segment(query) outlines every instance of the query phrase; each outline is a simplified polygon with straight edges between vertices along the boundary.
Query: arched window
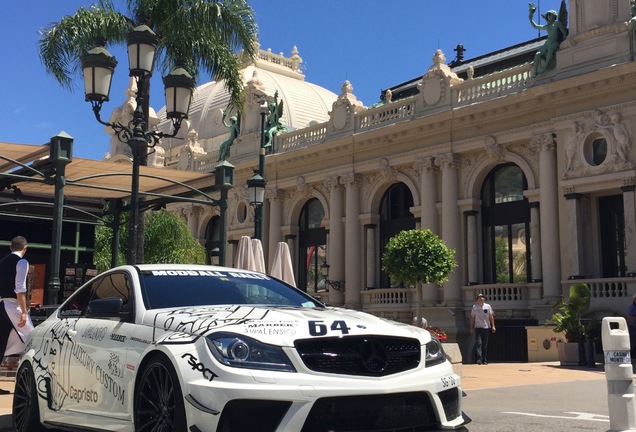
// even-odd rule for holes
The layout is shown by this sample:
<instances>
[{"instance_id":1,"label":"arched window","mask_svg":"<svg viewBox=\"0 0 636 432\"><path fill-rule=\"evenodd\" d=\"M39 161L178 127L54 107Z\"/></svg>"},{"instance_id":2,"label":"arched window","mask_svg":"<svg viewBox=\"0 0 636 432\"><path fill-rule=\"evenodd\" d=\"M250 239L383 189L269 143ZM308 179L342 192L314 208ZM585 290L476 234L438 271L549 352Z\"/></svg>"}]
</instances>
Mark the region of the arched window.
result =
<instances>
[{"instance_id":1,"label":"arched window","mask_svg":"<svg viewBox=\"0 0 636 432\"><path fill-rule=\"evenodd\" d=\"M311 199L302 207L299 223L299 282L298 287L307 292L316 292L319 280L322 278L320 271L320 267L325 260L326 238L326 230L322 225L322 221L325 213L323 207L318 199Z\"/></svg>"},{"instance_id":2,"label":"arched window","mask_svg":"<svg viewBox=\"0 0 636 432\"><path fill-rule=\"evenodd\" d=\"M482 211L484 258L484 283L526 283L531 281L530 260L530 208L528 200L524 197L523 193L527 188L527 181L521 169L512 163L498 166L491 171L487 177L482 188Z\"/></svg>"},{"instance_id":3,"label":"arched window","mask_svg":"<svg viewBox=\"0 0 636 432\"><path fill-rule=\"evenodd\" d=\"M408 187L403 183L398 183L393 185L387 190L382 198L380 206L380 262L389 239L401 231L406 230L414 229L416 225L416 221L410 209L413 207L413 197ZM383 271L381 271L380 279L381 287L390 287L390 283L388 275Z\"/></svg>"}]
</instances>

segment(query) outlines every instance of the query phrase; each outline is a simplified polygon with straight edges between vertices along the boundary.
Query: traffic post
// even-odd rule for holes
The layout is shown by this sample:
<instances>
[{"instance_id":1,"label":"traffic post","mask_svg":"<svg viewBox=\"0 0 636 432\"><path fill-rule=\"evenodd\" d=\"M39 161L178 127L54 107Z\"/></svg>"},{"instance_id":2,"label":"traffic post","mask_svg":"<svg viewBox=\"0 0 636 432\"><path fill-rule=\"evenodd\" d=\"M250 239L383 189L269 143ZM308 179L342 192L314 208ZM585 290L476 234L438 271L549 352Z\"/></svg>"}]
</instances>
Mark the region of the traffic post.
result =
<instances>
[{"instance_id":1,"label":"traffic post","mask_svg":"<svg viewBox=\"0 0 636 432\"><path fill-rule=\"evenodd\" d=\"M626 320L621 317L605 317L602 321L602 342L604 353L604 363L608 394L608 403L610 422L610 432L626 431L636 431L636 397L634 393L633 375L630 353L630 343Z\"/></svg>"}]
</instances>

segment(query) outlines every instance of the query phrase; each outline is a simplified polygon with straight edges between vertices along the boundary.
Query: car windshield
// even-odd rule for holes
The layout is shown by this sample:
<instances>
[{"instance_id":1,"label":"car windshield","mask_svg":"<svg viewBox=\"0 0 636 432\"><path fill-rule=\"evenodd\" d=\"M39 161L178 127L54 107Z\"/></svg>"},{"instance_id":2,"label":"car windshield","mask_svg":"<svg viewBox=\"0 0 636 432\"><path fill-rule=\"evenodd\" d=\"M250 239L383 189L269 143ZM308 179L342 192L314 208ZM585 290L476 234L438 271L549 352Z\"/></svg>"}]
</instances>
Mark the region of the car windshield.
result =
<instances>
[{"instance_id":1,"label":"car windshield","mask_svg":"<svg viewBox=\"0 0 636 432\"><path fill-rule=\"evenodd\" d=\"M265 274L244 272L240 271L174 270L143 270L140 275L143 299L146 309L158 309L163 308L232 304L237 305L269 305L291 307L324 307L321 303L297 289L271 278Z\"/></svg>"}]
</instances>

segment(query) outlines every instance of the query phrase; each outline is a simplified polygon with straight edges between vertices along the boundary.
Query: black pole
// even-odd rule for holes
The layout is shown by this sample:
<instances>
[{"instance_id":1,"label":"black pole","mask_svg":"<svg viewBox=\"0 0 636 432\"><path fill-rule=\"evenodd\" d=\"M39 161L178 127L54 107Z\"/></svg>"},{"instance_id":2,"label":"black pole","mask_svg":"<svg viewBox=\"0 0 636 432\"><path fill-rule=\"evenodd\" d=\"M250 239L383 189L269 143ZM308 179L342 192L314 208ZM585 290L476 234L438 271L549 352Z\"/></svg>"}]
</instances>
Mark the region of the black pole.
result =
<instances>
[{"instance_id":1,"label":"black pole","mask_svg":"<svg viewBox=\"0 0 636 432\"><path fill-rule=\"evenodd\" d=\"M266 109L262 106L261 113L261 134L260 147L259 160L258 173L264 180L265 176L265 150L266 152L265 143L265 120L267 113ZM264 203L255 206L255 226L254 237L259 240L262 240L262 236L263 212Z\"/></svg>"},{"instance_id":2,"label":"black pole","mask_svg":"<svg viewBox=\"0 0 636 432\"><path fill-rule=\"evenodd\" d=\"M112 208L113 219L111 228L112 228L111 256L111 268L117 267L118 265L119 240L121 219L122 203L120 199L116 199L111 202Z\"/></svg>"},{"instance_id":3,"label":"black pole","mask_svg":"<svg viewBox=\"0 0 636 432\"><path fill-rule=\"evenodd\" d=\"M73 138L63 132L50 140L50 159L54 162L55 174L54 209L51 244L50 273L50 280L46 291L45 304L52 305L58 304L58 297L61 286L59 275L60 268L61 238L63 223L64 193L64 187L66 182L65 173L65 167L72 161L72 150Z\"/></svg>"},{"instance_id":4,"label":"black pole","mask_svg":"<svg viewBox=\"0 0 636 432\"><path fill-rule=\"evenodd\" d=\"M133 115L133 126L132 135L128 141L133 157L131 195L130 210L131 214L130 221L130 228L128 242L128 255L127 264L133 265L138 263L138 249L139 216L139 188L140 166L143 159L146 155L148 143L146 139L147 127L145 119L144 108L145 101L141 91L145 84L146 79L140 78L138 82L138 90L136 99L137 105Z\"/></svg>"},{"instance_id":5,"label":"black pole","mask_svg":"<svg viewBox=\"0 0 636 432\"><path fill-rule=\"evenodd\" d=\"M219 266L225 266L226 260L227 227L227 207L228 191L225 187L221 189L220 196L220 220L221 226L219 238Z\"/></svg>"}]
</instances>

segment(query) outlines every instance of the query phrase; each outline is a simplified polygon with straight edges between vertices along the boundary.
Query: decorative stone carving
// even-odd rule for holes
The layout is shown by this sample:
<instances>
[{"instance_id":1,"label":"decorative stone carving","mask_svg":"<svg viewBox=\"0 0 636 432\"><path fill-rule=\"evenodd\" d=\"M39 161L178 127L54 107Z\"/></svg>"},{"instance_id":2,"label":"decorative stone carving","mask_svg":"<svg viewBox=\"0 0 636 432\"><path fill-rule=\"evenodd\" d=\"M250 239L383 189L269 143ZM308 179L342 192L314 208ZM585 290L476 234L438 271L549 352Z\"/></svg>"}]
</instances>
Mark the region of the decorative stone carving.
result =
<instances>
[{"instance_id":1,"label":"decorative stone carving","mask_svg":"<svg viewBox=\"0 0 636 432\"><path fill-rule=\"evenodd\" d=\"M188 143L181 148L179 155L179 160L177 166L179 170L192 170L196 169L195 162L200 159L205 158L205 152L199 143L198 138L198 133L192 128L188 133Z\"/></svg>"},{"instance_id":2,"label":"decorative stone carving","mask_svg":"<svg viewBox=\"0 0 636 432\"><path fill-rule=\"evenodd\" d=\"M497 162L503 161L507 150L505 146L498 144L494 136L487 136L485 139L485 149L487 154L489 158Z\"/></svg>"},{"instance_id":3,"label":"decorative stone carving","mask_svg":"<svg viewBox=\"0 0 636 432\"><path fill-rule=\"evenodd\" d=\"M440 105L446 105L450 103L450 86L463 82L463 79L459 78L450 68L449 66L445 64L446 60L442 51L438 49L433 57L433 66L430 67L427 73L423 75L421 82L418 85L419 94L418 105L424 109Z\"/></svg>"},{"instance_id":4,"label":"decorative stone carving","mask_svg":"<svg viewBox=\"0 0 636 432\"><path fill-rule=\"evenodd\" d=\"M163 167L165 164L165 149L157 144L149 153L148 156L148 166L159 167Z\"/></svg>"},{"instance_id":5,"label":"decorative stone carving","mask_svg":"<svg viewBox=\"0 0 636 432\"><path fill-rule=\"evenodd\" d=\"M330 113L330 123L333 131L339 132L353 126L353 116L358 112L364 109L362 102L357 100L356 96L353 93L353 87L347 79L341 88L342 92L338 99L333 103L331 112Z\"/></svg>"},{"instance_id":6,"label":"decorative stone carving","mask_svg":"<svg viewBox=\"0 0 636 432\"><path fill-rule=\"evenodd\" d=\"M610 114L605 113L599 110L575 122L566 134L565 161L564 178L575 178L591 174L598 174L608 172L615 172L633 169L635 165L630 156L631 140L630 128L622 118L621 114L617 112Z\"/></svg>"},{"instance_id":7,"label":"decorative stone carving","mask_svg":"<svg viewBox=\"0 0 636 432\"><path fill-rule=\"evenodd\" d=\"M386 181L391 182L391 183L395 181L396 177L396 173L395 169L391 167L388 160L384 158L378 160L379 166L379 170L382 175Z\"/></svg>"},{"instance_id":8,"label":"decorative stone carving","mask_svg":"<svg viewBox=\"0 0 636 432\"><path fill-rule=\"evenodd\" d=\"M297 179L297 189L299 193L303 196L309 196L311 192L311 186L309 185L305 182L305 178L303 176L299 176Z\"/></svg>"}]
</instances>

